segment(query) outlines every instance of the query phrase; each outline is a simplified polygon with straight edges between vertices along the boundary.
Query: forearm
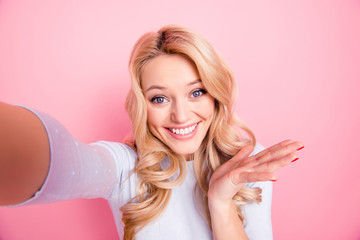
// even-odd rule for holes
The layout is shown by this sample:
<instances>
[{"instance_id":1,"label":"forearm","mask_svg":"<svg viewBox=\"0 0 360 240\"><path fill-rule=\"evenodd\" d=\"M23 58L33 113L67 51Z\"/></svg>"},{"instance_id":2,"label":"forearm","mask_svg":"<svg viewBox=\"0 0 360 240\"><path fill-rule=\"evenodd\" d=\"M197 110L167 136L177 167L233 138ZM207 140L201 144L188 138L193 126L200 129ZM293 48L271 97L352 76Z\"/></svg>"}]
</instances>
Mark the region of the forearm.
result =
<instances>
[{"instance_id":1,"label":"forearm","mask_svg":"<svg viewBox=\"0 0 360 240\"><path fill-rule=\"evenodd\" d=\"M213 234L214 240L248 240L242 222L238 216L235 205L231 199L228 203L216 202L209 199L209 206L211 218Z\"/></svg>"},{"instance_id":2,"label":"forearm","mask_svg":"<svg viewBox=\"0 0 360 240\"><path fill-rule=\"evenodd\" d=\"M0 102L0 205L6 205L19 203L31 197L42 185L46 177L49 167L50 155L47 135L44 127L39 119L31 112L23 108L7 104Z\"/></svg>"}]
</instances>

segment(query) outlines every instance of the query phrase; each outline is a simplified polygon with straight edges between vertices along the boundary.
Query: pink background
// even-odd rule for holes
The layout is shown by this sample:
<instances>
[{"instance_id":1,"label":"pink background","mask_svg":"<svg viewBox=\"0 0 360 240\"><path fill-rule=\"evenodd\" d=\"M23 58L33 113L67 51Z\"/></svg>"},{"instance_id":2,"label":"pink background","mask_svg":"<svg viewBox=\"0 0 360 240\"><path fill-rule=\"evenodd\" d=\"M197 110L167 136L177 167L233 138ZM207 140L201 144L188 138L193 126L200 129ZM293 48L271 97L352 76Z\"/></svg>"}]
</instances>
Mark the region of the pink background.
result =
<instances>
[{"instance_id":1,"label":"pink background","mask_svg":"<svg viewBox=\"0 0 360 240\"><path fill-rule=\"evenodd\" d=\"M0 0L0 100L11 103L21 103L48 113L61 121L76 137L85 142L100 140L122 141L131 127L122 106L129 84L127 63L131 47L143 32L157 29L165 24L174 23L192 28L208 39L229 64L233 70L238 83L239 96L237 106L237 112L256 134L259 142L267 147L286 138L300 139L306 144L300 159L278 173L278 182L274 184L273 211L274 238L279 240L322 239L360 239L360 161L360 110L360 2L356 0L258 0L254 1L234 0L210 1L179 0L173 1L162 0L148 1L82 0L73 1L67 0ZM35 239L117 239L116 231L109 208L104 200L75 200L51 204L0 210L0 240Z\"/></svg>"}]
</instances>

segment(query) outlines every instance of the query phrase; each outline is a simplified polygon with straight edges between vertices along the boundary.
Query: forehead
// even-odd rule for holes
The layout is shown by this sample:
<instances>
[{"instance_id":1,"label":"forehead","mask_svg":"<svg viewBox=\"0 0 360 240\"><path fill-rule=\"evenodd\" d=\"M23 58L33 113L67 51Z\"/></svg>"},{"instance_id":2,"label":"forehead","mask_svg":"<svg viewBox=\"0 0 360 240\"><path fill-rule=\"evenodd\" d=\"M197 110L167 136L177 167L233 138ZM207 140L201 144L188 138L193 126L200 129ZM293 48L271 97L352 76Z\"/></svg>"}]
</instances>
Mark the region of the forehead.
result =
<instances>
[{"instance_id":1,"label":"forehead","mask_svg":"<svg viewBox=\"0 0 360 240\"><path fill-rule=\"evenodd\" d=\"M142 75L141 84L143 89L145 90L155 84L156 85L166 86L173 85L171 86L178 85L178 86L185 85L199 79L199 75L197 70L194 64L184 56L177 54L165 54L156 57L145 64L142 71Z\"/></svg>"}]
</instances>

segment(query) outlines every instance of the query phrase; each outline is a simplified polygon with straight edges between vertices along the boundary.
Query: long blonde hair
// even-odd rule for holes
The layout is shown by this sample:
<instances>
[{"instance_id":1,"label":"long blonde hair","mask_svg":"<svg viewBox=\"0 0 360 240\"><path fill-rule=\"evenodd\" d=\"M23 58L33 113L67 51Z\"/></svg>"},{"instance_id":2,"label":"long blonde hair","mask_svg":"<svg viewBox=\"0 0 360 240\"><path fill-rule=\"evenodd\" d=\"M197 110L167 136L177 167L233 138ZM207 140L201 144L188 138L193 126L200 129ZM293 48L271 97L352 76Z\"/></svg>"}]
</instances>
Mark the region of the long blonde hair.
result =
<instances>
[{"instance_id":1,"label":"long blonde hair","mask_svg":"<svg viewBox=\"0 0 360 240\"><path fill-rule=\"evenodd\" d=\"M233 106L235 94L235 82L231 72L225 63L206 40L197 34L183 27L170 25L162 28L157 32L150 32L143 35L134 46L129 63L129 69L131 76L131 86L126 99L126 109L131 119L134 139L126 142L133 147L137 153L137 159L135 171L140 180L138 195L120 209L123 213L124 231L124 239L134 239L135 235L139 230L159 216L163 212L169 201L171 194L171 189L181 184L187 175L186 160L181 156L176 154L167 146L152 134L147 124L147 109L141 85L142 71L145 64L157 56L165 54L180 54L186 57L194 63L206 90L215 100L215 114L207 134L200 147L193 155L195 172L197 180L197 185L194 193L198 202L199 209L205 218L211 229L211 221L207 202L208 182L215 169L235 155L242 147L248 144L255 145L255 138L253 134L233 113ZM238 216L243 219L240 206L246 204L250 201L261 201L259 189L249 189L243 188L234 196L234 201L238 208ZM170 168L164 169L159 165L166 155L171 161ZM168 180L179 172L178 178L173 181Z\"/></svg>"}]
</instances>

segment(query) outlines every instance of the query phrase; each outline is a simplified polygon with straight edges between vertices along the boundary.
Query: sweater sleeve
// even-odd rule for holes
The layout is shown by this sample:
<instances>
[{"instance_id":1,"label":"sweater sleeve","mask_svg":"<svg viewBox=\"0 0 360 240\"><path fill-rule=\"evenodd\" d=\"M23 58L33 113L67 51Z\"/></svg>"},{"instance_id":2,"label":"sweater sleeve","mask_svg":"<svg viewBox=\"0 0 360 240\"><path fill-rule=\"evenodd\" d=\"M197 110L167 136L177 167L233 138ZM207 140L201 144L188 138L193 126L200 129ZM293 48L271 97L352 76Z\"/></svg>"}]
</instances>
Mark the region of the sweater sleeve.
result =
<instances>
[{"instance_id":1,"label":"sweater sleeve","mask_svg":"<svg viewBox=\"0 0 360 240\"><path fill-rule=\"evenodd\" d=\"M128 146L124 144L108 142L103 141L90 144L84 144L76 139L57 121L51 117L43 113L24 107L36 115L42 122L46 130L48 137L50 149L50 165L47 177L42 186L31 198L24 202L12 206L18 206L47 203L78 198L110 198L113 193L118 191L121 186L121 180L130 174L133 167L136 156L133 150Z\"/></svg>"},{"instance_id":2,"label":"sweater sleeve","mask_svg":"<svg viewBox=\"0 0 360 240\"><path fill-rule=\"evenodd\" d=\"M243 206L244 222L244 227L248 237L251 240L273 240L272 228L271 215L272 191L272 182L267 181L265 182L261 182L247 183L245 187L252 188L256 188L258 187L262 189L262 201L259 203L254 203ZM259 144L257 144L252 154L253 156L265 148Z\"/></svg>"}]
</instances>

